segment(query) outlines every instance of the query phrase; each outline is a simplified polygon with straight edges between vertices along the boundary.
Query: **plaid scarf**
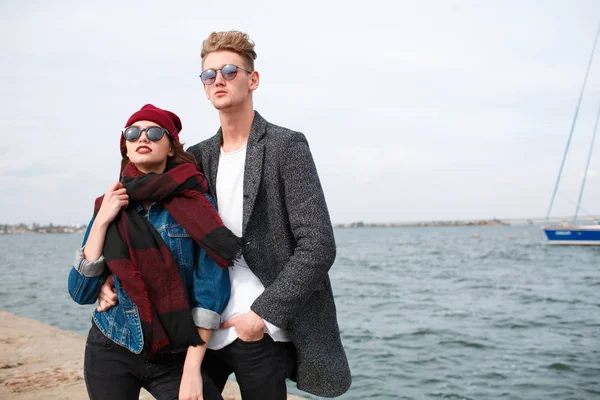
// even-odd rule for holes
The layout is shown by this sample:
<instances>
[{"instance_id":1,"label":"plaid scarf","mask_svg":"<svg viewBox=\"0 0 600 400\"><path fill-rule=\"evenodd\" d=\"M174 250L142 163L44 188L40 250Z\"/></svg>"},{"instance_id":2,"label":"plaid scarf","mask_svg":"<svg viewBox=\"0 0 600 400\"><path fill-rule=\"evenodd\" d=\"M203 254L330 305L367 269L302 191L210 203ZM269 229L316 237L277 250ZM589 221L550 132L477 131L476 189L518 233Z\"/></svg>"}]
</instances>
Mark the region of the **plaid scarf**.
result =
<instances>
[{"instance_id":1,"label":"plaid scarf","mask_svg":"<svg viewBox=\"0 0 600 400\"><path fill-rule=\"evenodd\" d=\"M161 202L170 214L221 268L233 265L233 260L241 254L240 239L224 226L218 214L204 195L208 190L206 178L190 163L168 166L164 174L142 174L131 162L122 173L122 182L129 196L129 206L120 211L107 230L103 251L108 267L121 281L124 289L137 306L141 320L146 350L152 355L167 346L171 349L184 349L191 345L200 345L204 343L200 337L195 326L179 268L168 247L159 234L149 222L137 212L136 204L143 202ZM104 195L95 201L95 215L99 211Z\"/></svg>"}]
</instances>

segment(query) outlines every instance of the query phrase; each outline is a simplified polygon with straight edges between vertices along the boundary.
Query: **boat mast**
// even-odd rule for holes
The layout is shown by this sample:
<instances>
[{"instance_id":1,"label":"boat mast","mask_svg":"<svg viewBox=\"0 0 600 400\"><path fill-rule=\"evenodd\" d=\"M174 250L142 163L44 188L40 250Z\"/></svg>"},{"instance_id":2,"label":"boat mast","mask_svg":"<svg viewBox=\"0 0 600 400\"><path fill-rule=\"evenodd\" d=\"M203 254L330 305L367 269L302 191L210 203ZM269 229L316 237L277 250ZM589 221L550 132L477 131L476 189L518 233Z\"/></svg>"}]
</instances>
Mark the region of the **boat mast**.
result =
<instances>
[{"instance_id":1,"label":"boat mast","mask_svg":"<svg viewBox=\"0 0 600 400\"><path fill-rule=\"evenodd\" d=\"M600 119L600 108L599 106L597 114L591 142L585 169L583 177L576 210L574 220L577 220L577 218L580 206L585 185L589 166L591 158L599 121Z\"/></svg>"},{"instance_id":2,"label":"boat mast","mask_svg":"<svg viewBox=\"0 0 600 400\"><path fill-rule=\"evenodd\" d=\"M553 193L546 217L546 220L548 220L550 216L551 211L559 185L563 169L572 137L577 119L583 95L591 67L592 62L598 40L600 33L600 26L599 27L595 39L588 65L579 97L569 135L566 147L561 164Z\"/></svg>"}]
</instances>

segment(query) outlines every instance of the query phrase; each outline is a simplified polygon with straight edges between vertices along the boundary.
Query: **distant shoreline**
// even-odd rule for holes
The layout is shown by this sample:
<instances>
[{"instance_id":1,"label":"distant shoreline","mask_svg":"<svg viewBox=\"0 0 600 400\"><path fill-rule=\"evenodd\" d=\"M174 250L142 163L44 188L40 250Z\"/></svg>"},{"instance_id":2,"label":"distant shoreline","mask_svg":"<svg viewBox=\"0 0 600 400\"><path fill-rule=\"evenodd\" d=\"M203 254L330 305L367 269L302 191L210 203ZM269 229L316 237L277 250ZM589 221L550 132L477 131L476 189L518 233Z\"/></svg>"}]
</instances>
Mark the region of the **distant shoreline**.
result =
<instances>
[{"instance_id":1,"label":"distant shoreline","mask_svg":"<svg viewBox=\"0 0 600 400\"><path fill-rule=\"evenodd\" d=\"M360 221L349 223L339 223L332 225L336 228L344 229L347 228L395 228L418 227L448 227L491 226L536 225L551 225L564 222L579 224L600 223L600 216L596 215L591 215L580 217L574 222L572 216L547 218L543 217L529 218L508 218L500 219L496 218L490 219L456 220L421 221L403 222L375 223Z\"/></svg>"},{"instance_id":2,"label":"distant shoreline","mask_svg":"<svg viewBox=\"0 0 600 400\"><path fill-rule=\"evenodd\" d=\"M379 223L359 221L348 223L334 223L333 227L337 229L364 228L399 228L422 227L458 227L481 226L502 226L525 225L541 225L561 223L567 221L572 223L572 217L553 217L549 219L539 217L535 218L519 218L458 220L445 220L429 221L395 222ZM5 224L0 224L0 236L6 235L25 234L31 233L40 234L53 234L84 233L88 227L84 224L80 225L55 225L41 226L35 223L30 225L22 224L15 225ZM600 220L600 216L596 215L589 215L591 216L580 217L577 222L588 222L598 223Z\"/></svg>"},{"instance_id":3,"label":"distant shoreline","mask_svg":"<svg viewBox=\"0 0 600 400\"><path fill-rule=\"evenodd\" d=\"M506 226L511 224L498 220L479 220L477 221L440 221L418 222L394 223L378 223L356 222L345 224L333 224L333 228L340 229L371 228L428 227L446 227L469 226ZM58 226L50 229L16 229L0 230L0 236L7 235L38 234L61 234L84 233L86 229L86 226L77 228Z\"/></svg>"},{"instance_id":4,"label":"distant shoreline","mask_svg":"<svg viewBox=\"0 0 600 400\"><path fill-rule=\"evenodd\" d=\"M31 233L41 234L72 233L83 233L87 229L87 225L54 225L51 223L45 227L35 223L28 225L22 223L17 225L4 224L0 224L0 235L9 235Z\"/></svg>"},{"instance_id":5,"label":"distant shoreline","mask_svg":"<svg viewBox=\"0 0 600 400\"><path fill-rule=\"evenodd\" d=\"M333 224L334 228L346 229L347 228L376 228L421 227L445 227L468 226L506 226L511 224L497 219L491 220L458 221L435 221L392 223L369 223L360 221L347 224Z\"/></svg>"}]
</instances>

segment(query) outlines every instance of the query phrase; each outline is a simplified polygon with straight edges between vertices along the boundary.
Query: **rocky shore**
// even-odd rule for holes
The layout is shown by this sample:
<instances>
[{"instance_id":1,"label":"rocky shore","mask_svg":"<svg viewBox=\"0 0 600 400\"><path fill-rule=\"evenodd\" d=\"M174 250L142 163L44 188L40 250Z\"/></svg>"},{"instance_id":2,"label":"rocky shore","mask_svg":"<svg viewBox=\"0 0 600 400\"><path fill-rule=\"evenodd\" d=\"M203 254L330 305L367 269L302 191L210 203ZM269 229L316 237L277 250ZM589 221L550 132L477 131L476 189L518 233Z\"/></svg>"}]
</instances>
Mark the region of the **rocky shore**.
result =
<instances>
[{"instance_id":1,"label":"rocky shore","mask_svg":"<svg viewBox=\"0 0 600 400\"><path fill-rule=\"evenodd\" d=\"M0 310L0 364L0 399L28 400L41 399L66 400L88 399L83 378L83 357L85 345L85 337L77 334L59 329L28 318L17 316ZM240 400L239 391L235 382L229 381L223 393L224 400ZM153 399L153 397L143 390L139 399ZM302 400L297 396L287 395L289 400Z\"/></svg>"}]
</instances>

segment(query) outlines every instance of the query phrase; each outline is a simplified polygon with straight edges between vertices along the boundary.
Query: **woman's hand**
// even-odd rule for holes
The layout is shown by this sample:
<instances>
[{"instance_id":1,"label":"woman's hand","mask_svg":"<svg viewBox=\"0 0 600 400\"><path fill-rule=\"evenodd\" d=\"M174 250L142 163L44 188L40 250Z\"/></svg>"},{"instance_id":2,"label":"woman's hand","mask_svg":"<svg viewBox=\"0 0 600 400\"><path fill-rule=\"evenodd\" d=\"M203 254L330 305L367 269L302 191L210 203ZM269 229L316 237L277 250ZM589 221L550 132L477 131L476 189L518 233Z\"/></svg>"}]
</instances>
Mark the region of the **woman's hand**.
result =
<instances>
[{"instance_id":1,"label":"woman's hand","mask_svg":"<svg viewBox=\"0 0 600 400\"><path fill-rule=\"evenodd\" d=\"M96 221L99 221L99 223L108 225L109 223L113 221L116 216L121 209L127 207L129 203L129 198L126 192L126 190L120 182L115 182L108 190L105 194L99 211L96 217Z\"/></svg>"},{"instance_id":2,"label":"woman's hand","mask_svg":"<svg viewBox=\"0 0 600 400\"><path fill-rule=\"evenodd\" d=\"M200 369L184 369L181 381L180 385L179 396L179 400L203 400L203 383L201 374Z\"/></svg>"},{"instance_id":3,"label":"woman's hand","mask_svg":"<svg viewBox=\"0 0 600 400\"><path fill-rule=\"evenodd\" d=\"M98 304L97 311L101 312L106 311L118 303L118 298L116 294L114 279L114 275L110 274L104 283L101 287L98 297Z\"/></svg>"},{"instance_id":4,"label":"woman's hand","mask_svg":"<svg viewBox=\"0 0 600 400\"><path fill-rule=\"evenodd\" d=\"M86 243L83 249L83 253L86 260L91 261L95 261L99 259L102 254L105 238L108 226L114 219L120 210L129 204L129 198L123 186L120 182L115 182L105 194L99 211L94 220Z\"/></svg>"},{"instance_id":5,"label":"woman's hand","mask_svg":"<svg viewBox=\"0 0 600 400\"><path fill-rule=\"evenodd\" d=\"M209 329L201 328L197 328L200 337L204 343L203 345L193 346L188 347L186 358L184 364L182 379L180 385L179 396L179 400L203 400L203 383L201 371L201 367L207 347L212 331Z\"/></svg>"}]
</instances>

